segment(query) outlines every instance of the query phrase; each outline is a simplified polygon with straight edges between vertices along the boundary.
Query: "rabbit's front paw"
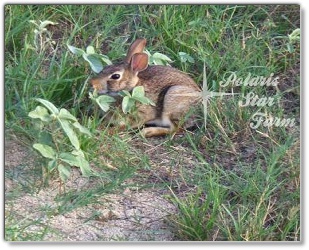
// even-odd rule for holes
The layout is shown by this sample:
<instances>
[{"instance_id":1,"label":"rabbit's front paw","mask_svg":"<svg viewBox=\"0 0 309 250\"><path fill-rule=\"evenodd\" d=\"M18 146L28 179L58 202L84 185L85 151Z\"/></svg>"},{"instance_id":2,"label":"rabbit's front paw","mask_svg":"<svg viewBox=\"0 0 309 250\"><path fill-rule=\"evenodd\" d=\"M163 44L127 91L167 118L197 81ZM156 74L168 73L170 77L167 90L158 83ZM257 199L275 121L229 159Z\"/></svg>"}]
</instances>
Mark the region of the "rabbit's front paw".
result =
<instances>
[{"instance_id":1,"label":"rabbit's front paw","mask_svg":"<svg viewBox=\"0 0 309 250\"><path fill-rule=\"evenodd\" d=\"M171 133L172 132L170 128L158 127L149 127L142 129L140 132L142 136L148 138L146 137L160 136L164 136Z\"/></svg>"}]
</instances>

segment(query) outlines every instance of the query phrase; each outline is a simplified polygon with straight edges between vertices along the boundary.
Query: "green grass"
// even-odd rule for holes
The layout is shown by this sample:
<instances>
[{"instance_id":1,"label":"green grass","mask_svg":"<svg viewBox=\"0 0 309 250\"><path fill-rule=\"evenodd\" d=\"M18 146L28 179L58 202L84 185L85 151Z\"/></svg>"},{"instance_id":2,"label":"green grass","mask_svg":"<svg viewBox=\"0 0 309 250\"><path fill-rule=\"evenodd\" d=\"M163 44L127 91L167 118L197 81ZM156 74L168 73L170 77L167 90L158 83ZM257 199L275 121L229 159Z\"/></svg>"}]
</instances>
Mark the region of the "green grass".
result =
<instances>
[{"instance_id":1,"label":"green grass","mask_svg":"<svg viewBox=\"0 0 309 250\"><path fill-rule=\"evenodd\" d=\"M97 196L123 190L126 186L126 180L135 177L145 189L153 186L170 192L169 198L179 209L178 213L171 216L168 223L173 227L176 240L209 241L213 240L254 241L300 241L300 58L300 41L288 36L300 26L300 10L298 5L145 5L5 5L5 126L10 135L20 138L29 145L37 141L37 130L27 114L38 105L33 98L43 98L72 112L82 124L90 129L97 139L84 139L81 143L87 158L96 168L100 185L96 188L77 190L67 190L59 195L56 208L47 211L50 215L68 212L95 202ZM203 113L199 111L200 129L181 137L167 138L149 155L144 149L143 143L150 145L157 142L152 139L146 140L133 134L109 134L109 130L101 124L102 118L96 112L89 117L90 102L88 96L89 89L88 78L93 74L88 64L68 51L66 43L84 49L90 44L113 60L122 58L131 42L138 37L146 37L147 48L151 53L159 52L171 57L174 66L188 73L202 86L204 62L206 67L208 89L215 91L239 93L233 96L213 98L209 101L206 130L203 123ZM50 229L43 222L26 219L16 220L11 212L6 212L6 240L42 240ZM231 72L236 72L238 78L246 78L248 74L269 77L271 73L279 77L278 87L221 86L219 82L227 79ZM295 118L295 127L262 127L251 129L252 115L257 111L281 118ZM274 97L276 103L269 107L246 106L241 108L237 103L251 91L260 97ZM170 181L151 171L160 164L164 155L172 173L176 168L178 175ZM58 24L46 26L49 33L41 33L40 39L35 39L34 31L36 27L30 20L38 22L48 20ZM181 61L178 52L184 52L194 58L194 63ZM191 163L187 163L186 156L176 152L181 147L192 157ZM30 225L38 225L38 232L24 233ZM146 183L151 172L159 180L155 183ZM8 200L13 203L18 194L14 193ZM21 193L30 191L21 186ZM182 186L188 187L182 192Z\"/></svg>"}]
</instances>

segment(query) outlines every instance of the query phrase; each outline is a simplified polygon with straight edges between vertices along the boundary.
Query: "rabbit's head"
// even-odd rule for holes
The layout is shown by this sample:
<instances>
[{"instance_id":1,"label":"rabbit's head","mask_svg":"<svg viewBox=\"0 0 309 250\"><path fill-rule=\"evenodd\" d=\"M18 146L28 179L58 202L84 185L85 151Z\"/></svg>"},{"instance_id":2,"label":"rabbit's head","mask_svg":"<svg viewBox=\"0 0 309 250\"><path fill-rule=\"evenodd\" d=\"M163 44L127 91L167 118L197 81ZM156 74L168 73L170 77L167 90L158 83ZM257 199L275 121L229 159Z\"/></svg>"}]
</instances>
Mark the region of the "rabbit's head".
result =
<instances>
[{"instance_id":1,"label":"rabbit's head","mask_svg":"<svg viewBox=\"0 0 309 250\"><path fill-rule=\"evenodd\" d=\"M132 90L137 84L139 80L138 73L144 70L148 67L148 55L142 52L146 44L146 39L137 39L130 47L128 51L125 59L123 63L108 66L104 68L102 72L99 73L99 75L91 79L90 82L92 86L97 92L99 94L117 95L119 91L124 90Z\"/></svg>"}]
</instances>

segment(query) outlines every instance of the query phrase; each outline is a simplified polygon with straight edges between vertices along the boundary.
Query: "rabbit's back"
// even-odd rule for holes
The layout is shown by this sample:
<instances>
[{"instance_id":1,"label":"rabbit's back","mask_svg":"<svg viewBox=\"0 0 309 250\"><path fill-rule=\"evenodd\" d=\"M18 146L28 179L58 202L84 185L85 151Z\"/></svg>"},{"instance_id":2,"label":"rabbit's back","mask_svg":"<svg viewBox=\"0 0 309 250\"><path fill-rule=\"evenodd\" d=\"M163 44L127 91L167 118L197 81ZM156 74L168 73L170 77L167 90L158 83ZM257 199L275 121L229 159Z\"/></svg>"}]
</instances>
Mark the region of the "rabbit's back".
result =
<instances>
[{"instance_id":1,"label":"rabbit's back","mask_svg":"<svg viewBox=\"0 0 309 250\"><path fill-rule=\"evenodd\" d=\"M154 65L152 66L148 66L146 70L139 72L138 76L140 80L139 84L144 86L147 89L158 89L158 91L163 89L163 88L167 86L182 85L190 87L194 90L200 91L198 90L200 90L198 86L192 78L183 72L179 70L169 66Z\"/></svg>"}]
</instances>

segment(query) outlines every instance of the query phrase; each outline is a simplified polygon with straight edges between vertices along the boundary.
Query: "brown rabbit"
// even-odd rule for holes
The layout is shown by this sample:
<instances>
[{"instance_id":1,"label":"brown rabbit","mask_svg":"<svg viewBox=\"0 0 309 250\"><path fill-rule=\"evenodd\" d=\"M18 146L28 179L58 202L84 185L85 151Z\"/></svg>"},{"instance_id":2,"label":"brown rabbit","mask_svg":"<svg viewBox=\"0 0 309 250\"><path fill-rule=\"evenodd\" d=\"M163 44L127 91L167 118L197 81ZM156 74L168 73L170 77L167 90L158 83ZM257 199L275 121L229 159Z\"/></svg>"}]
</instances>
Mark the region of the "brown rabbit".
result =
<instances>
[{"instance_id":1,"label":"brown rabbit","mask_svg":"<svg viewBox=\"0 0 309 250\"><path fill-rule=\"evenodd\" d=\"M152 100L157 105L155 106L140 104L137 107L137 122L131 122L130 126L134 128L139 128L145 125L141 132L145 137L159 136L168 134L176 131L181 121L192 106L200 102L201 98L201 91L197 84L186 74L176 69L169 66L162 66L156 65L152 66L148 66L148 55L142 52L146 44L146 39L137 39L130 47L124 62L106 67L100 72L98 76L91 79L90 82L98 94L105 94L113 96L117 96L120 91L125 90L130 91L137 86L143 86L145 91L145 96Z\"/></svg>"}]
</instances>

